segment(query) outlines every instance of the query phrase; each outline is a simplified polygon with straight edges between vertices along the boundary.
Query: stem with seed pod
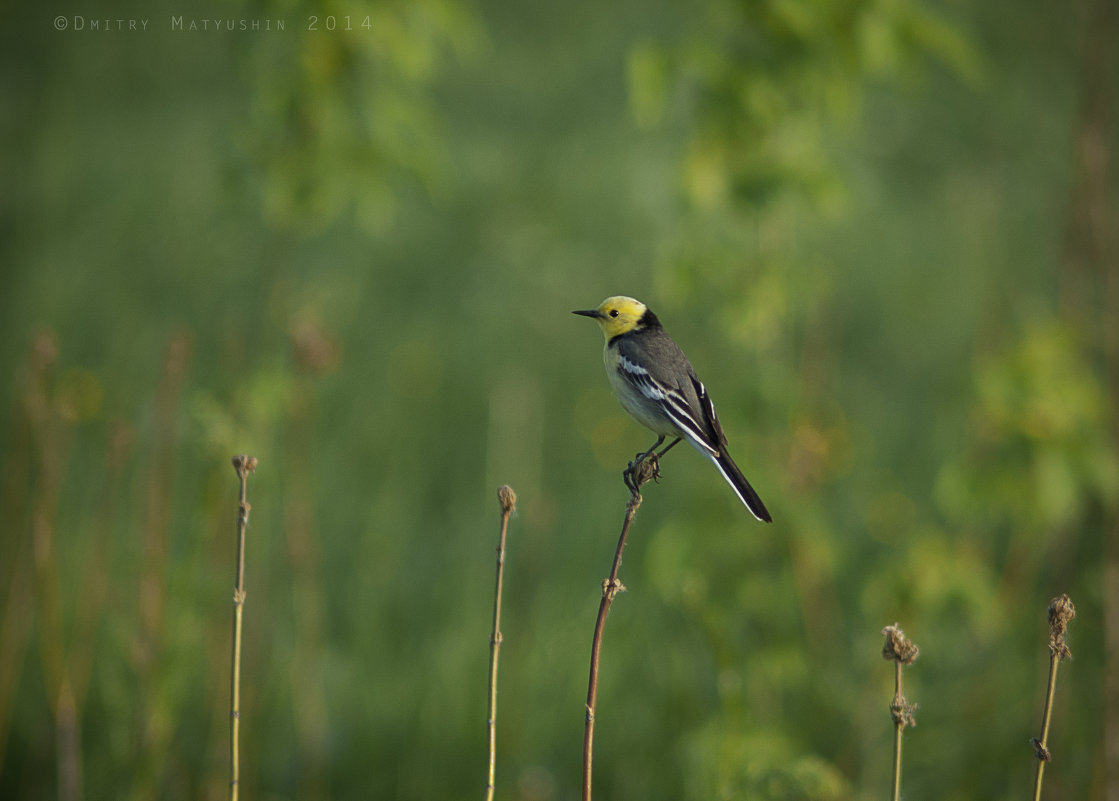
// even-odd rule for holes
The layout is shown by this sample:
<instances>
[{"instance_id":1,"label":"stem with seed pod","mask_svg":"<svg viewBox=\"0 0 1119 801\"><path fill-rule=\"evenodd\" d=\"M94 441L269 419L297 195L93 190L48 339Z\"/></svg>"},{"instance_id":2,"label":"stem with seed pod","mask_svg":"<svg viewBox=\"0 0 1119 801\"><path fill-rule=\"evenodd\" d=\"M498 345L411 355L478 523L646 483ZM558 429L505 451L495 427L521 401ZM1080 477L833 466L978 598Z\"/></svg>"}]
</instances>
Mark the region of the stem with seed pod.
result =
<instances>
[{"instance_id":1,"label":"stem with seed pod","mask_svg":"<svg viewBox=\"0 0 1119 801\"><path fill-rule=\"evenodd\" d=\"M916 704L909 704L902 691L902 667L913 663L919 655L919 649L916 644L906 638L897 623L886 627L881 632L886 638L882 653L883 658L895 663L895 692L890 709L895 726L892 792L891 798L896 801L900 798L900 787L902 756L902 734L906 726L916 726L914 715Z\"/></svg>"},{"instance_id":2,"label":"stem with seed pod","mask_svg":"<svg viewBox=\"0 0 1119 801\"><path fill-rule=\"evenodd\" d=\"M233 457L233 465L240 480L240 491L237 528L238 540L237 547L236 580L233 602L234 606L231 679L230 755L231 759L230 801L237 801L239 792L239 740L240 706L240 678L243 608L245 598L244 577L245 536L251 507L247 500L247 480L249 472L255 472L258 459L245 455Z\"/></svg>"},{"instance_id":3,"label":"stem with seed pod","mask_svg":"<svg viewBox=\"0 0 1119 801\"><path fill-rule=\"evenodd\" d=\"M497 491L501 510L501 523L497 559L492 630L490 641L490 654L488 708L489 757L488 774L485 797L486 801L493 801L495 789L497 692L498 660L500 646L503 638L500 629L500 617L506 537L509 518L515 510L516 495L510 486L504 485Z\"/></svg>"},{"instance_id":4,"label":"stem with seed pod","mask_svg":"<svg viewBox=\"0 0 1119 801\"><path fill-rule=\"evenodd\" d=\"M1041 737L1031 739L1038 761L1035 777L1033 801L1040 801L1043 775L1045 766L1051 759L1047 744L1056 679L1059 662L1072 657L1065 639L1068 624L1075 616L1075 607L1066 593L1052 600L1048 610L1050 633L1049 649L1050 653L1050 665L1046 697L1044 704Z\"/></svg>"},{"instance_id":5,"label":"stem with seed pod","mask_svg":"<svg viewBox=\"0 0 1119 801\"><path fill-rule=\"evenodd\" d=\"M592 641L592 651L587 695L583 755L583 801L591 801L592 791L593 747L600 655L605 622L609 610L616 595L626 589L618 578L619 570L629 528L642 499L640 488L643 484L659 476L659 465L655 453L638 459L635 463L631 463L623 475L627 487L631 492L609 577L603 581L601 598Z\"/></svg>"}]
</instances>

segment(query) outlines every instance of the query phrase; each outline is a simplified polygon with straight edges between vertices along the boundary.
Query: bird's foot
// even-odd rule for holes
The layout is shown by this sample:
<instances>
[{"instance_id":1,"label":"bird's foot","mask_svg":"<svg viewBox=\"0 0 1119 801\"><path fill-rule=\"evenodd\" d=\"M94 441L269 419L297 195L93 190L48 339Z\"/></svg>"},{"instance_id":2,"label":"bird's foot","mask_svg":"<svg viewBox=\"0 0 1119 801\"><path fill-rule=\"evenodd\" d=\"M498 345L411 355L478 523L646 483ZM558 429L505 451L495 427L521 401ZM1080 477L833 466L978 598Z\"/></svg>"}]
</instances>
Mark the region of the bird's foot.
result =
<instances>
[{"instance_id":1,"label":"bird's foot","mask_svg":"<svg viewBox=\"0 0 1119 801\"><path fill-rule=\"evenodd\" d=\"M650 451L637 454L634 461L629 462L627 468L623 473L625 484L632 494L638 494L641 486L651 480L658 480L660 476L659 457L655 452Z\"/></svg>"}]
</instances>

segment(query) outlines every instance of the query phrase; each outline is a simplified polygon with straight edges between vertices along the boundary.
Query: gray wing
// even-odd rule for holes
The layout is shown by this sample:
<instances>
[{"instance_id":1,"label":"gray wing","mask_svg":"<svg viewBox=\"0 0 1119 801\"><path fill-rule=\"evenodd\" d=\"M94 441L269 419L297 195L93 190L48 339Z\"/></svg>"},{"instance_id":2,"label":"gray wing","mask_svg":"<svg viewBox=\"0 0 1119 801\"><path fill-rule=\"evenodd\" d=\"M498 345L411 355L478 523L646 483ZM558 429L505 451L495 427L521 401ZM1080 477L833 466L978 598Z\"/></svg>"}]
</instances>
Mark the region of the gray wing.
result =
<instances>
[{"instance_id":1,"label":"gray wing","mask_svg":"<svg viewBox=\"0 0 1119 801\"><path fill-rule=\"evenodd\" d=\"M634 337L619 341L619 371L631 386L649 400L656 403L696 448L713 456L719 455L725 439L709 395L681 350L669 337L664 335L655 337ZM648 369L641 365L677 365L672 371Z\"/></svg>"}]
</instances>

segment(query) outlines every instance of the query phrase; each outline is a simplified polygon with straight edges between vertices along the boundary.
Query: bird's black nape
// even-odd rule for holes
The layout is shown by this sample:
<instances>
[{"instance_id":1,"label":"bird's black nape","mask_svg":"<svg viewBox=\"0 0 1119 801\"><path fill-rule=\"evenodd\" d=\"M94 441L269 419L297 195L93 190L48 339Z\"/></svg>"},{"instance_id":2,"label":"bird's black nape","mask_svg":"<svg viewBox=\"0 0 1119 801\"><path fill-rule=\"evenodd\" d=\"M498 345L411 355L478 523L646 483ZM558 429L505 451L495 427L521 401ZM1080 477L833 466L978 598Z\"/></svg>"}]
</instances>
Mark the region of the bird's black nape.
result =
<instances>
[{"instance_id":1,"label":"bird's black nape","mask_svg":"<svg viewBox=\"0 0 1119 801\"><path fill-rule=\"evenodd\" d=\"M639 327L646 328L661 328L662 326L659 320L652 310L647 307L638 322Z\"/></svg>"}]
</instances>

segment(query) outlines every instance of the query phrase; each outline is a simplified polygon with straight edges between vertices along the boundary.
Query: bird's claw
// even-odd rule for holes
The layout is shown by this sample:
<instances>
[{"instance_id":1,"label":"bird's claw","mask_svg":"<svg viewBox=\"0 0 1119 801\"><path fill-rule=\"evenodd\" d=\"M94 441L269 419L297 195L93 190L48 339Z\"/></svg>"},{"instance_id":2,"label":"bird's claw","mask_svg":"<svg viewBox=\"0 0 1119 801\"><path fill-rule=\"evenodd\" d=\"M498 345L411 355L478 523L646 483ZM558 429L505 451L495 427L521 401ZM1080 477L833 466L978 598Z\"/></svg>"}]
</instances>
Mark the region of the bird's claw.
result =
<instances>
[{"instance_id":1,"label":"bird's claw","mask_svg":"<svg viewBox=\"0 0 1119 801\"><path fill-rule=\"evenodd\" d=\"M641 486L651 480L657 481L660 477L659 459L655 452L637 453L637 458L629 463L623 475L626 486L633 494L639 493Z\"/></svg>"}]
</instances>

